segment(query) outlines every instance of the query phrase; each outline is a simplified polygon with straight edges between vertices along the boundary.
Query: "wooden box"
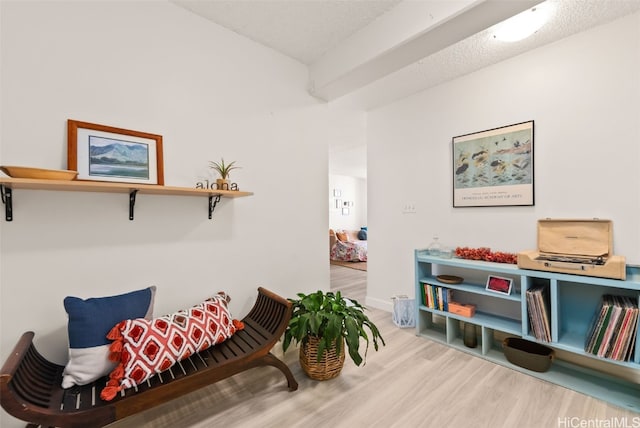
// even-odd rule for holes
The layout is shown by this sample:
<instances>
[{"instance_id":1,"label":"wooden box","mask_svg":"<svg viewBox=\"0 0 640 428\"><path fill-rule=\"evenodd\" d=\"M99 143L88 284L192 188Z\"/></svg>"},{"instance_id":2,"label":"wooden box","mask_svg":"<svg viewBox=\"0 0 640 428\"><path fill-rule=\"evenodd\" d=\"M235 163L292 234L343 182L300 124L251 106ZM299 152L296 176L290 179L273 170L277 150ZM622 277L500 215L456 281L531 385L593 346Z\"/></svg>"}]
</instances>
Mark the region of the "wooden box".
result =
<instances>
[{"instance_id":1,"label":"wooden box","mask_svg":"<svg viewBox=\"0 0 640 428\"><path fill-rule=\"evenodd\" d=\"M618 279L626 279L626 265L624 257L613 255L613 226L611 220L591 219L586 220L574 219L546 219L538 221L537 236L538 249L519 252L517 259L519 268ZM590 262L589 259L598 261L596 263Z\"/></svg>"},{"instance_id":2,"label":"wooden box","mask_svg":"<svg viewBox=\"0 0 640 428\"><path fill-rule=\"evenodd\" d=\"M476 306L472 304L466 304L453 301L448 301L448 312L467 317L474 317L475 313Z\"/></svg>"}]
</instances>

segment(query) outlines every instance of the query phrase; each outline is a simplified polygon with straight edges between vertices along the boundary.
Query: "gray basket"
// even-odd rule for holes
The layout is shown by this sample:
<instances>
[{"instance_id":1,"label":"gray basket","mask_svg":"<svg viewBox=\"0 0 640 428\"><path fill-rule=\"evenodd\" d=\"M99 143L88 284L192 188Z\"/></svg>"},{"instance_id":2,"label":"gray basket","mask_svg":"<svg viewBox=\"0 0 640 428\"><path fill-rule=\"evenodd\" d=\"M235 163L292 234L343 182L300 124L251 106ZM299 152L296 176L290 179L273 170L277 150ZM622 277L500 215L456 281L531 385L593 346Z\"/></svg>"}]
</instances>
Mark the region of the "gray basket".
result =
<instances>
[{"instance_id":1,"label":"gray basket","mask_svg":"<svg viewBox=\"0 0 640 428\"><path fill-rule=\"evenodd\" d=\"M415 327L415 299L411 299L404 295L398 295L393 297L392 296L393 306L393 321L395 325L401 328L410 328Z\"/></svg>"}]
</instances>

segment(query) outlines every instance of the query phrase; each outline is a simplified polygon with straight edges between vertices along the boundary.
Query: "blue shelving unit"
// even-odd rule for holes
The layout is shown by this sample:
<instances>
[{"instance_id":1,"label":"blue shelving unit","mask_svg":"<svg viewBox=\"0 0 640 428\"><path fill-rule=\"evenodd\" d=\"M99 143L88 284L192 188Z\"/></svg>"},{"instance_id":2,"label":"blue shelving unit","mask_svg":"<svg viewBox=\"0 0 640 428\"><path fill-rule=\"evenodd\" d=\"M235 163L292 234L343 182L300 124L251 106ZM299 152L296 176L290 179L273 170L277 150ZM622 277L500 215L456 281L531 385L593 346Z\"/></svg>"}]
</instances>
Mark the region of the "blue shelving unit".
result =
<instances>
[{"instance_id":1,"label":"blue shelving unit","mask_svg":"<svg viewBox=\"0 0 640 428\"><path fill-rule=\"evenodd\" d=\"M520 269L514 265L429 256L427 250L419 250L415 251L416 328L418 335L443 343L474 355L597 398L640 414L640 328L636 329L635 351L631 361L619 361L598 357L583 350L588 330L604 294L611 294L628 296L640 303L640 267L627 265L627 280L620 280ZM549 286L551 342L539 342L556 350L562 357L555 360L549 371L542 373L536 372L511 364L503 355L500 338L514 336L537 342L530 328L525 290L540 284ZM454 300L464 303L474 303L477 307L475 315L470 318L428 307L422 299L424 284L453 289ZM514 286L509 296L484 289L488 275L495 275L513 279ZM461 323L471 323L476 325L479 347L469 349L463 344ZM462 276L465 280L459 284L448 284L438 281L436 276L441 274Z\"/></svg>"}]
</instances>

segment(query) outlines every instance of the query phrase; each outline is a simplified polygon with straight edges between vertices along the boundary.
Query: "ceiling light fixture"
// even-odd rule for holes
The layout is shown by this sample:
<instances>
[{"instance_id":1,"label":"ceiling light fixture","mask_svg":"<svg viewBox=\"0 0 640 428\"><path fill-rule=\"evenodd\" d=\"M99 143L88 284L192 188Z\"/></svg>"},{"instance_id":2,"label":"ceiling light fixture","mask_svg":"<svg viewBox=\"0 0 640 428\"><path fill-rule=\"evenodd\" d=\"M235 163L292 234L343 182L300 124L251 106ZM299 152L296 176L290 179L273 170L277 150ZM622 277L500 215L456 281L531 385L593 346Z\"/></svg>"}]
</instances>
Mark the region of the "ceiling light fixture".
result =
<instances>
[{"instance_id":1,"label":"ceiling light fixture","mask_svg":"<svg viewBox=\"0 0 640 428\"><path fill-rule=\"evenodd\" d=\"M547 3L542 3L536 6L510 18L496 25L492 32L495 39L508 42L512 42L521 40L537 32L548 20L550 16L551 9Z\"/></svg>"}]
</instances>

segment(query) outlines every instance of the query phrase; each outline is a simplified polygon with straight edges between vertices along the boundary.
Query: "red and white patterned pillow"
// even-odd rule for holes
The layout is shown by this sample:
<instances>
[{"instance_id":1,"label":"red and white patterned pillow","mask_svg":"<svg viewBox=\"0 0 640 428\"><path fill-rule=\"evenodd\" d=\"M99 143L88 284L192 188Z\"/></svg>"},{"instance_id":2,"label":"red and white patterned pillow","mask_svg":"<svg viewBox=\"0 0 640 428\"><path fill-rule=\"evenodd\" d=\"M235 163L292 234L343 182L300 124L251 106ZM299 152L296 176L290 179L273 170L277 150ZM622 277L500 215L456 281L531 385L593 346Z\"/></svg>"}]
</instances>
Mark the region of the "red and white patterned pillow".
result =
<instances>
[{"instance_id":1,"label":"red and white patterned pillow","mask_svg":"<svg viewBox=\"0 0 640 428\"><path fill-rule=\"evenodd\" d=\"M122 390L141 384L156 374L165 371L178 362L229 338L238 330L242 330L244 326L242 322L231 318L227 305L229 299L223 292L191 308L150 320L141 318L125 320L114 326L107 337L112 340L110 359L118 364L110 375L110 379L100 395L103 400L110 401Z\"/></svg>"}]
</instances>

